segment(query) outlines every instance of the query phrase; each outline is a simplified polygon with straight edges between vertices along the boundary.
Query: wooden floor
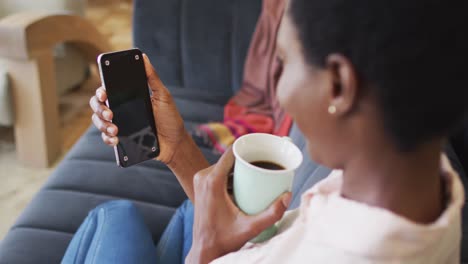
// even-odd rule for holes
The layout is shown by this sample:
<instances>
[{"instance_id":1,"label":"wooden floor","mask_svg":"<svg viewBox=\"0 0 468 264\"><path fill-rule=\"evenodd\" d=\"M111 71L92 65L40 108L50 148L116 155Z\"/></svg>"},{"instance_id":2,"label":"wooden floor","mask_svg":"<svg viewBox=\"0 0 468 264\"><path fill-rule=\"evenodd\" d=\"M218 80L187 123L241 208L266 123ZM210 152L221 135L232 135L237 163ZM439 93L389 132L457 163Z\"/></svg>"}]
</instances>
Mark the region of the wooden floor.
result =
<instances>
[{"instance_id":1,"label":"wooden floor","mask_svg":"<svg viewBox=\"0 0 468 264\"><path fill-rule=\"evenodd\" d=\"M48 169L33 169L23 167L17 162L14 144L13 128L0 127L0 241L4 236L9 228L34 195L47 179L57 164ZM109 40L115 50L125 49L131 47L131 21L132 7L131 0L88 0L88 7L86 11L86 16ZM60 98L60 110L62 123L63 143L63 155L69 150L90 124L91 111L88 106L89 99L99 85L100 81L96 69L92 67L92 73L90 78L78 88Z\"/></svg>"}]
</instances>

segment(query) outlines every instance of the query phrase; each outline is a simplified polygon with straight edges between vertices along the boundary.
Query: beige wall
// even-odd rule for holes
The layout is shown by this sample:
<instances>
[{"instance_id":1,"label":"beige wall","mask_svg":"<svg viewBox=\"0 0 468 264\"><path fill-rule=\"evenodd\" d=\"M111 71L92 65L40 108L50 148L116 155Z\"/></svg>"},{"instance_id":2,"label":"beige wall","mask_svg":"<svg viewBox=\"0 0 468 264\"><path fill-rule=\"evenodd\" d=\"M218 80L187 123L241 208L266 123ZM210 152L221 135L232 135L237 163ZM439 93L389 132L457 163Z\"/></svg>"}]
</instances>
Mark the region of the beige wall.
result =
<instances>
[{"instance_id":1,"label":"beige wall","mask_svg":"<svg viewBox=\"0 0 468 264\"><path fill-rule=\"evenodd\" d=\"M15 12L29 10L59 11L67 10L73 12L77 14L84 15L84 11L86 3L86 0L0 0L0 17L2 17Z\"/></svg>"}]
</instances>

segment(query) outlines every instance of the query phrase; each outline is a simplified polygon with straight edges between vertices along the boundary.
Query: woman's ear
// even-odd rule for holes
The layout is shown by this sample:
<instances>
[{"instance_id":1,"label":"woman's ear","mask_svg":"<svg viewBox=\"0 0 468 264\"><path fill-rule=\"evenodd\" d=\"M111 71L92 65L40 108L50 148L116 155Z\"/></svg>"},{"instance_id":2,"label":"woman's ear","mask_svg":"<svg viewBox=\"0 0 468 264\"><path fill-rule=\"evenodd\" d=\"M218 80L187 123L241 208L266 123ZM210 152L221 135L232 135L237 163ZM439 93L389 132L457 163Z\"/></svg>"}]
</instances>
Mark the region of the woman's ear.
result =
<instances>
[{"instance_id":1,"label":"woman's ear","mask_svg":"<svg viewBox=\"0 0 468 264\"><path fill-rule=\"evenodd\" d=\"M329 113L340 115L345 115L351 112L357 103L358 97L358 77L351 62L344 56L340 54L331 54L326 59L325 63L326 63L325 67L331 76L332 85L329 94L330 104Z\"/></svg>"}]
</instances>

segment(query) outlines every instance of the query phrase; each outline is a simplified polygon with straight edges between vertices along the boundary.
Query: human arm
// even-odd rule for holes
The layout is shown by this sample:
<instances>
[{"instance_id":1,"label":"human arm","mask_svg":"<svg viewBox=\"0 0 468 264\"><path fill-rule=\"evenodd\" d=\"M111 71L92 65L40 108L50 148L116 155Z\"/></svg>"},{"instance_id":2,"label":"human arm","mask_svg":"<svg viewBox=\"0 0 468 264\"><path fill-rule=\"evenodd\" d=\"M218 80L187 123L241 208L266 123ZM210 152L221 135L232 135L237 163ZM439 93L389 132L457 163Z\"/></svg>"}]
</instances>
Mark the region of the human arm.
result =
<instances>
[{"instance_id":1,"label":"human arm","mask_svg":"<svg viewBox=\"0 0 468 264\"><path fill-rule=\"evenodd\" d=\"M279 220L280 220L289 205L291 198L291 193L284 193L264 211L256 215L247 215L238 208L230 197L226 187L229 173L234 165L234 156L230 148L220 159L218 163L197 173L194 178L194 187L195 195L194 204L195 210L193 232L193 242L191 250L186 259L186 263L193 264L202 264L211 262L215 259L240 249L243 245Z\"/></svg>"}]
</instances>

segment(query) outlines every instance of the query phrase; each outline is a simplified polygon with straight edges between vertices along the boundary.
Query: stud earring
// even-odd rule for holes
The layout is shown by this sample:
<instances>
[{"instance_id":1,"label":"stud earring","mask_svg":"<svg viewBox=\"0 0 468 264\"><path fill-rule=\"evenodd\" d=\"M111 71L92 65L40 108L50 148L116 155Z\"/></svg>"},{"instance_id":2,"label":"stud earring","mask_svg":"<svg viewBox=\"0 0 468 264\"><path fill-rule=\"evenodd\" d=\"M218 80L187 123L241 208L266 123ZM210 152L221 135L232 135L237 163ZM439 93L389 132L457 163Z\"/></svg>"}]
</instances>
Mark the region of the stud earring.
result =
<instances>
[{"instance_id":1,"label":"stud earring","mask_svg":"<svg viewBox=\"0 0 468 264\"><path fill-rule=\"evenodd\" d=\"M328 110L329 114L333 114L332 115L336 113L337 109L336 108L334 105L330 105L328 108Z\"/></svg>"}]
</instances>

